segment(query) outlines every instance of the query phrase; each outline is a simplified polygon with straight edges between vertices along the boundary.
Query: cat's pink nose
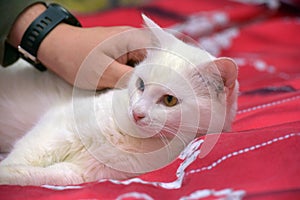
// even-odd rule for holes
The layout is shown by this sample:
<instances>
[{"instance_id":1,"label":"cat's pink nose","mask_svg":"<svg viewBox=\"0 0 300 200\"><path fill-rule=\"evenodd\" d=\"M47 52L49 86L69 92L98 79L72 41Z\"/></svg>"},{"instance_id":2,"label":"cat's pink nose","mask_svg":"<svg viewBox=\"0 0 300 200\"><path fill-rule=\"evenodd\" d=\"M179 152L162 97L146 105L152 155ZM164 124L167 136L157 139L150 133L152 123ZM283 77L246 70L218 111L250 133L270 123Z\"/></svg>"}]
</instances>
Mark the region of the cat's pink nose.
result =
<instances>
[{"instance_id":1,"label":"cat's pink nose","mask_svg":"<svg viewBox=\"0 0 300 200\"><path fill-rule=\"evenodd\" d=\"M133 111L132 110L133 117L136 122L140 121L141 119L145 118L145 115L142 113L137 112Z\"/></svg>"}]
</instances>

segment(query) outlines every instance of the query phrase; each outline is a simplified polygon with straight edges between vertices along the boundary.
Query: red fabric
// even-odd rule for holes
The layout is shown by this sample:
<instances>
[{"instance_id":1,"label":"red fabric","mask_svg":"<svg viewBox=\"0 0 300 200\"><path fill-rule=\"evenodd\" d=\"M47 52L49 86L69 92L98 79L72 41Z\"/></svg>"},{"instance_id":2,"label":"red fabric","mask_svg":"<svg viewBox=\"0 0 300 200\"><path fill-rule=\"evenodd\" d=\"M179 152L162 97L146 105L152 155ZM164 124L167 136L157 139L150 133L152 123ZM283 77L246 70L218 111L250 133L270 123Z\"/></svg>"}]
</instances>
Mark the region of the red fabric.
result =
<instances>
[{"instance_id":1,"label":"red fabric","mask_svg":"<svg viewBox=\"0 0 300 200\"><path fill-rule=\"evenodd\" d=\"M205 46L210 42L207 47L214 49L217 56L228 56L236 59L239 65L239 74L240 90L238 114L234 123L232 132L198 138L193 144L200 144L200 151L205 142L201 144L202 138L205 141L214 140L214 137L219 136L218 141L208 155L202 158L198 157L185 168L182 182L177 189L173 188L167 189L156 183L170 183L177 179L176 172L183 164L184 159L179 158L164 168L143 175L139 177L145 183L137 182L126 184L124 182L114 183L108 180L103 182L87 183L75 188L58 188L52 189L40 187L0 186L0 199L64 199L181 199L217 199L225 197L237 197L245 199L300 199L300 68L299 64L300 50L300 20L299 15L287 6L277 7L271 4L266 5L242 4L234 1L212 0L208 1L190 0L162 0L153 2L146 6L134 9L118 9L88 16L78 16L84 26L94 26L129 25L139 27L143 24L139 13L143 12L163 27L170 27L181 24L181 31L191 36ZM191 16L198 19L203 16L209 23L209 29L204 29L199 21L191 21ZM221 23L215 21L216 13L227 16L226 20ZM224 40L218 41L218 37L225 37L228 44L223 44ZM191 151L194 156L198 151Z\"/></svg>"}]
</instances>

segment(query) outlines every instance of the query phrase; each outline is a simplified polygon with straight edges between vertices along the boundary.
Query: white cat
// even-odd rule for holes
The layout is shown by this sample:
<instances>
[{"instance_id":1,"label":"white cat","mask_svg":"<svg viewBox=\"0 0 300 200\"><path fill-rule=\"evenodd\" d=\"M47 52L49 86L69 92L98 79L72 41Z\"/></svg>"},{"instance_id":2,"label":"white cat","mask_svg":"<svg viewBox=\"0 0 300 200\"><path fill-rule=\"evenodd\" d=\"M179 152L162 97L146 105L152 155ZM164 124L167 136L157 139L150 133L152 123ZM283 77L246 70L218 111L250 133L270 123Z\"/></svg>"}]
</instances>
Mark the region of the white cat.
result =
<instances>
[{"instance_id":1,"label":"white cat","mask_svg":"<svg viewBox=\"0 0 300 200\"><path fill-rule=\"evenodd\" d=\"M148 48L146 58L136 66L126 89L114 89L98 94L91 94L74 89L50 72L41 73L21 61L9 68L0 70L0 152L9 154L0 164L0 184L40 185L45 184L59 185L78 184L85 182L98 180L104 178L125 179L159 168L171 162L195 136L212 132L229 131L237 109L237 94L238 90L237 73L237 65L229 58L216 58L199 48L184 43L162 29L148 18L143 16L146 25L151 32L157 44L156 48Z\"/></svg>"}]
</instances>

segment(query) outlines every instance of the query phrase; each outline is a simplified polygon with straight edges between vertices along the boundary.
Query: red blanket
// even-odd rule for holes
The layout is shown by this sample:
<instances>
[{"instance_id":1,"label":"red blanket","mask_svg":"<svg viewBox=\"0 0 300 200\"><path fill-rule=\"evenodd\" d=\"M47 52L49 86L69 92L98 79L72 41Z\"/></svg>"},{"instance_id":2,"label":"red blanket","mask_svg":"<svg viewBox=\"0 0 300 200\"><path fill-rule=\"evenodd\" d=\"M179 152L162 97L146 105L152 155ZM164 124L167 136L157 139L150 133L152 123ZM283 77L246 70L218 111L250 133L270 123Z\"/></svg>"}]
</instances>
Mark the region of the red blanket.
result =
<instances>
[{"instance_id":1,"label":"red blanket","mask_svg":"<svg viewBox=\"0 0 300 200\"><path fill-rule=\"evenodd\" d=\"M57 200L76 199L218 199L222 198L237 199L300 199L300 65L300 26L299 9L285 5L279 5L277 1L269 1L265 4L246 4L235 1L212 0L208 1L192 0L163 0L152 2L148 5L137 8L122 8L87 16L78 16L84 26L129 25L138 27L142 26L141 11L147 15L163 27L170 27L187 34L197 41L206 49L217 56L228 56L234 58L239 66L239 79L240 85L239 108L232 133L213 134L198 138L190 144L184 152L174 162L163 168L136 178L123 181L106 180L75 186L62 187L0 186L0 199L53 199Z\"/></svg>"}]
</instances>

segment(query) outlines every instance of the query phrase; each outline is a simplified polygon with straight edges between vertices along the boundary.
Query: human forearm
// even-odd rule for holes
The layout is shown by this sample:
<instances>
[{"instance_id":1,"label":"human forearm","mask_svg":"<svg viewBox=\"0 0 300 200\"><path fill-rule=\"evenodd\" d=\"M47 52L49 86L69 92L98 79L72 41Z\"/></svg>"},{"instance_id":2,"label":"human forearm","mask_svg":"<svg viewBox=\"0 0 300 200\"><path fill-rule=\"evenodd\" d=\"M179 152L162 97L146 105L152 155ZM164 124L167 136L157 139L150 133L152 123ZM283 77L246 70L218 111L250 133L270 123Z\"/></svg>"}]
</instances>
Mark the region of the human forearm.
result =
<instances>
[{"instance_id":1,"label":"human forearm","mask_svg":"<svg viewBox=\"0 0 300 200\"><path fill-rule=\"evenodd\" d=\"M0 17L1 21L0 26L0 64L3 64L4 46L4 41L5 41L10 30L15 20L22 11L27 7L37 1L35 0L10 0L8 1L0 1Z\"/></svg>"},{"instance_id":2,"label":"human forearm","mask_svg":"<svg viewBox=\"0 0 300 200\"><path fill-rule=\"evenodd\" d=\"M131 27L125 27L121 26L115 27L103 27L83 28L70 25L65 20L49 31L37 46L36 44L34 55L45 67L54 72L71 84L86 89L97 89L109 87L114 87L121 77L133 68L125 64L130 60L142 60L144 51L132 51L138 48L142 49L147 37L145 34ZM32 22L42 13L46 10L46 6L42 4L35 4L26 9L16 20L12 27L10 34L8 36L8 42L16 48L20 45L20 42L24 40L23 35ZM78 71L82 68L81 64L86 59L88 55L95 47L100 46L97 50L96 59L89 63L85 71L81 71L82 76L78 76ZM106 45L101 46L102 42ZM47 10L48 13L52 11Z\"/></svg>"},{"instance_id":3,"label":"human forearm","mask_svg":"<svg viewBox=\"0 0 300 200\"><path fill-rule=\"evenodd\" d=\"M29 26L42 12L46 10L46 6L40 3L35 3L37 4L34 4L25 9L18 17L15 21L11 28L11 29L7 37L7 41L13 46L16 48L17 48L21 41L22 37Z\"/></svg>"},{"instance_id":4,"label":"human forearm","mask_svg":"<svg viewBox=\"0 0 300 200\"><path fill-rule=\"evenodd\" d=\"M75 56L72 53L72 48L74 51L74 42L79 40L72 40L72 38L76 37L76 33L81 31L73 26L63 23L61 23L53 29L44 39L41 43L38 49L37 54L37 59L44 65L49 69L57 73L64 78L70 83L74 83L74 78L77 70L71 68L78 68L82 61L88 52L85 55L79 54ZM32 22L41 14L46 10L46 6L41 3L37 3L30 6L21 13L15 21L7 37L7 41L13 46L17 49L20 43L25 32Z\"/></svg>"}]
</instances>

